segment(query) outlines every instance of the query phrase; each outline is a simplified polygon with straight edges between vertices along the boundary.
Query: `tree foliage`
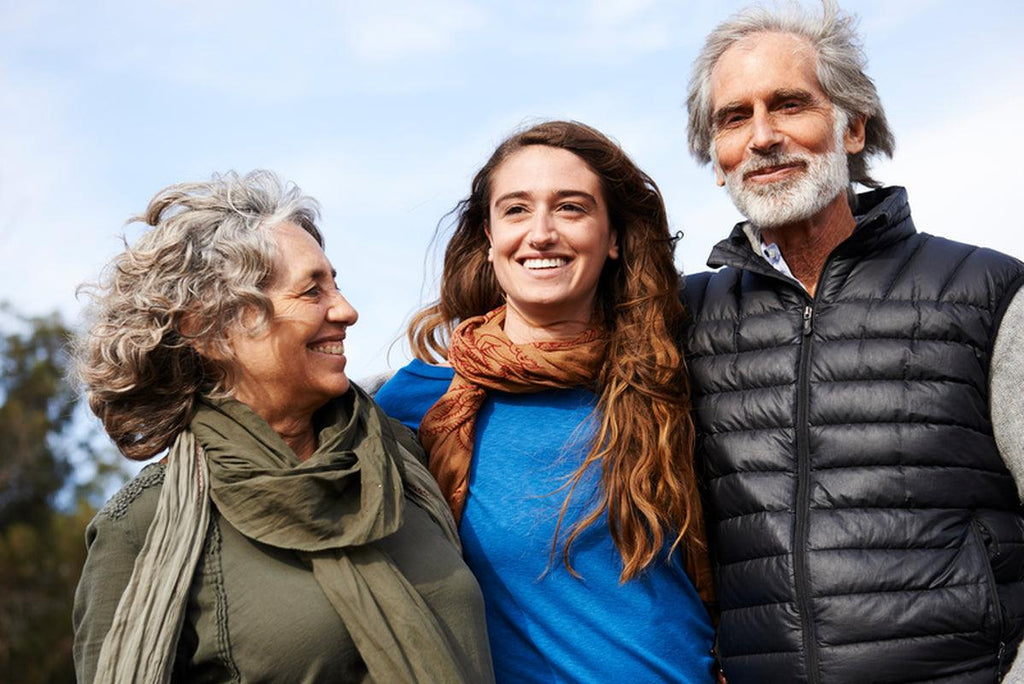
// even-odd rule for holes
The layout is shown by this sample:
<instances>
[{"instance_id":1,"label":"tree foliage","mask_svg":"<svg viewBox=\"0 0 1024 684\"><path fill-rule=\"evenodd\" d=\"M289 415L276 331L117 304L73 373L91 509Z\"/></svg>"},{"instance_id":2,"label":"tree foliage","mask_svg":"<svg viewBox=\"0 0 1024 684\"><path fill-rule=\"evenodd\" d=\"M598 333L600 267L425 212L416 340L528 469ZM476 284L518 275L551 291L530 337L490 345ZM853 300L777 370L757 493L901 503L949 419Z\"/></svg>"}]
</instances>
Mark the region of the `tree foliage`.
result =
<instances>
[{"instance_id":1,"label":"tree foliage","mask_svg":"<svg viewBox=\"0 0 1024 684\"><path fill-rule=\"evenodd\" d=\"M48 317L21 319L27 329L23 331L4 332L0 340L0 394L4 398L0 410L0 495L0 532L16 522L39 524L48 518L53 497L62 487L70 472L70 461L55 451L54 446L69 427L76 401L75 393L64 378L67 363L66 348L69 332L55 314Z\"/></svg>"},{"instance_id":2,"label":"tree foliage","mask_svg":"<svg viewBox=\"0 0 1024 684\"><path fill-rule=\"evenodd\" d=\"M74 592L85 556L84 529L93 514L98 481L112 473L123 479L124 471L112 458L112 447L97 447L96 426L83 423L75 388L66 380L68 329L57 314L41 317L21 317L5 305L0 303L0 682L73 682L71 610ZM83 462L98 464L97 477L88 483L75 482L73 464ZM57 497L66 502L58 507Z\"/></svg>"}]
</instances>

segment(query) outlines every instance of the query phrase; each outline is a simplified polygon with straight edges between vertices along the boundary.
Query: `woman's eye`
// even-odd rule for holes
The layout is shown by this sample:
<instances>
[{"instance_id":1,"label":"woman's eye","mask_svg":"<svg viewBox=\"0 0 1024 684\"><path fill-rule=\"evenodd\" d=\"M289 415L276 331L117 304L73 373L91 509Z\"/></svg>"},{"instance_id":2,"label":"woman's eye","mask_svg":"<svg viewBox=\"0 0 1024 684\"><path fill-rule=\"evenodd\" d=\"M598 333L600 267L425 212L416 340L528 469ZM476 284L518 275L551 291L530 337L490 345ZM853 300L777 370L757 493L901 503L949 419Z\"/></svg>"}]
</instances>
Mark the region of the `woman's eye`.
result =
<instances>
[{"instance_id":1,"label":"woman's eye","mask_svg":"<svg viewBox=\"0 0 1024 684\"><path fill-rule=\"evenodd\" d=\"M560 206L561 210L576 213L581 213L585 211L584 207L578 204L572 203L567 203Z\"/></svg>"}]
</instances>

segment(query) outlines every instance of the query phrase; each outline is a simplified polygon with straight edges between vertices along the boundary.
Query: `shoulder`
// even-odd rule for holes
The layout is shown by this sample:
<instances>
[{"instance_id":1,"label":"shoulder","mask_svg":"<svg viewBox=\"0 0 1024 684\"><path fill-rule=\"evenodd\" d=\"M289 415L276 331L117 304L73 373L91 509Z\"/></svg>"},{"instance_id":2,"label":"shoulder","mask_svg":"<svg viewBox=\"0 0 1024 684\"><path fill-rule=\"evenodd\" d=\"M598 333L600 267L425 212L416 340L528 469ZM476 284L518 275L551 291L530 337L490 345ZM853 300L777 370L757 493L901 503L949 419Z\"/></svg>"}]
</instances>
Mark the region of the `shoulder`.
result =
<instances>
[{"instance_id":1,"label":"shoulder","mask_svg":"<svg viewBox=\"0 0 1024 684\"><path fill-rule=\"evenodd\" d=\"M689 274L680 277L678 294L680 301L685 305L687 321L692 322L700 317L705 307L715 307L717 302L725 301L730 302L735 300L735 289L737 285L737 277L741 272L738 268L727 266L720 269Z\"/></svg>"},{"instance_id":2,"label":"shoulder","mask_svg":"<svg viewBox=\"0 0 1024 684\"><path fill-rule=\"evenodd\" d=\"M956 299L969 299L969 293L976 293L987 300L987 306L1001 313L1015 293L1024 285L1024 263L1010 255L991 249L925 233L919 233L915 236L914 255L907 269L914 268L916 274L926 274L941 281L943 290Z\"/></svg>"},{"instance_id":3,"label":"shoulder","mask_svg":"<svg viewBox=\"0 0 1024 684\"><path fill-rule=\"evenodd\" d=\"M1024 264L1020 259L1005 253L986 247L962 242L925 232L921 232L916 235L929 249L941 250L949 254L972 260L990 267L1005 269L1011 272L1018 273L1024 270Z\"/></svg>"},{"instance_id":4,"label":"shoulder","mask_svg":"<svg viewBox=\"0 0 1024 684\"><path fill-rule=\"evenodd\" d=\"M160 463L153 463L144 468L109 499L96 515L90 525L90 532L93 536L101 529L119 529L131 541L137 541L140 547L150 524L154 516L159 495L165 477L166 467Z\"/></svg>"},{"instance_id":5,"label":"shoulder","mask_svg":"<svg viewBox=\"0 0 1024 684\"><path fill-rule=\"evenodd\" d=\"M450 367L430 365L416 359L396 372L380 389L375 396L375 400L390 416L397 419L412 430L417 430L422 417L447 390L454 375L454 371Z\"/></svg>"}]
</instances>

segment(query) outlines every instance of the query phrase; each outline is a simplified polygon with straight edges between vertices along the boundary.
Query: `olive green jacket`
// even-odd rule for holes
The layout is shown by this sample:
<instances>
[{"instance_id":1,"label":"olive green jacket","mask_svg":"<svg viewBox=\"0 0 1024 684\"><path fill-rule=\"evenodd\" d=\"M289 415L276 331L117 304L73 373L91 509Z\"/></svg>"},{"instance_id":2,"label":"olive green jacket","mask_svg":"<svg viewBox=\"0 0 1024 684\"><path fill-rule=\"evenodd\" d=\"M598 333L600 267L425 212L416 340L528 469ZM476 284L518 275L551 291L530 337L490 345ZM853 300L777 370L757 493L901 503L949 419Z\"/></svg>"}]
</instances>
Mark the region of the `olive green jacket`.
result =
<instances>
[{"instance_id":1,"label":"olive green jacket","mask_svg":"<svg viewBox=\"0 0 1024 684\"><path fill-rule=\"evenodd\" d=\"M214 509L201 560L193 578L174 665L174 681L205 682L237 681L356 682L368 680L366 668L347 630L308 568L294 552L264 545L244 537ZM164 475L164 465L150 465L108 502L87 528L88 555L76 594L74 612L76 669L79 682L93 682L100 649L154 513ZM492 679L482 599L477 584L458 553L427 513L406 498L403 527L378 543L433 610L466 662L472 663L481 682Z\"/></svg>"}]
</instances>

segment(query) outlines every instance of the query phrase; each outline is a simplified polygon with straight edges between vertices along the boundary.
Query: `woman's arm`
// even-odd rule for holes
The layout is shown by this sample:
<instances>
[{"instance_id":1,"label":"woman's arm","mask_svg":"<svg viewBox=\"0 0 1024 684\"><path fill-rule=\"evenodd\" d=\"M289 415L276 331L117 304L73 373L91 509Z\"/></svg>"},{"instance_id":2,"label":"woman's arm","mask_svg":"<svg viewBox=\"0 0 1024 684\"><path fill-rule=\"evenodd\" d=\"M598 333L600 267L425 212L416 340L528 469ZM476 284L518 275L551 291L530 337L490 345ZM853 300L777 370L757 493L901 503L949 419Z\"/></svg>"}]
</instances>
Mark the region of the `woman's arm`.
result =
<instances>
[{"instance_id":1,"label":"woman's arm","mask_svg":"<svg viewBox=\"0 0 1024 684\"><path fill-rule=\"evenodd\" d=\"M159 487L163 480L164 466L149 466L114 496L94 518L86 529L87 556L75 595L73 614L74 638L74 657L77 681L83 684L91 683L94 678L103 641L111 625L119 601L132 573L136 557L141 549L155 510Z\"/></svg>"}]
</instances>

